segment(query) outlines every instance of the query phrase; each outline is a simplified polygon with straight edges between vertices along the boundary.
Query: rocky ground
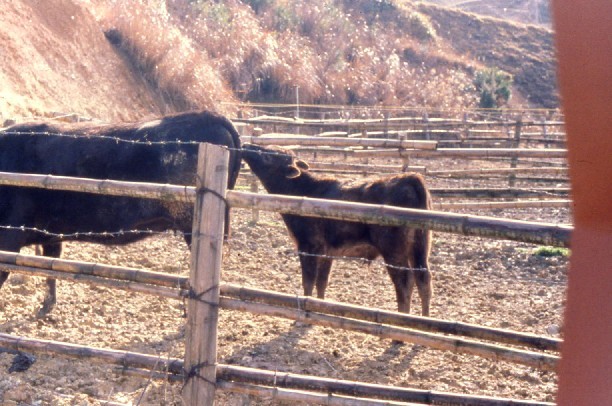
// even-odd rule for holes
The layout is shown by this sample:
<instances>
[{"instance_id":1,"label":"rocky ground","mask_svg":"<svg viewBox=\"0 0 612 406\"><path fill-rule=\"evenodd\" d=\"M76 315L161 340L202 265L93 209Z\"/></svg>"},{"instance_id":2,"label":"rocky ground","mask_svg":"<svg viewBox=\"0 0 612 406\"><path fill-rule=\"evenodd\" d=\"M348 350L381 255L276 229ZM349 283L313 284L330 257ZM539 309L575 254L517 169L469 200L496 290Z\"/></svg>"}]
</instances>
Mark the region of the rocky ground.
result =
<instances>
[{"instance_id":1,"label":"rocky ground","mask_svg":"<svg viewBox=\"0 0 612 406\"><path fill-rule=\"evenodd\" d=\"M222 310L219 328L219 362L271 370L439 391L554 402L557 385L557 374L506 362L496 362L475 356L446 352L410 344L394 345L390 340L323 327L300 325L288 320ZM432 317L559 337L562 324L568 262L564 256L543 257L534 253L535 246L523 243L436 233L431 258L434 281ZM34 316L44 294L44 279L13 274L0 294L0 333L181 358L184 352L184 303L173 300L68 282L59 282L57 307L50 316L40 320ZM25 372L7 372L15 355L0 352L0 398L2 405L84 405L117 404L166 405L180 404L181 385L126 376L118 368L95 362L50 355L36 355L36 362ZM278 214L261 212L259 222L253 223L250 210L235 210L233 218L233 236L224 249L222 282L301 295L299 263L292 243ZM66 243L64 258L149 269L188 276L189 254L181 236L163 233L138 243L122 247L109 247L80 243ZM381 262L365 265L360 261L345 260L335 262L327 295L328 299L395 311L395 299L391 283ZM568 209L546 208L463 212L508 218L569 224L570 214ZM218 393L218 405L283 404L275 400L252 398L243 395ZM446 179L432 178L429 186L459 185ZM416 293L412 311L421 311ZM239 188L248 191L248 185L241 180ZM448 163L437 163L441 167L448 167Z\"/></svg>"}]
</instances>

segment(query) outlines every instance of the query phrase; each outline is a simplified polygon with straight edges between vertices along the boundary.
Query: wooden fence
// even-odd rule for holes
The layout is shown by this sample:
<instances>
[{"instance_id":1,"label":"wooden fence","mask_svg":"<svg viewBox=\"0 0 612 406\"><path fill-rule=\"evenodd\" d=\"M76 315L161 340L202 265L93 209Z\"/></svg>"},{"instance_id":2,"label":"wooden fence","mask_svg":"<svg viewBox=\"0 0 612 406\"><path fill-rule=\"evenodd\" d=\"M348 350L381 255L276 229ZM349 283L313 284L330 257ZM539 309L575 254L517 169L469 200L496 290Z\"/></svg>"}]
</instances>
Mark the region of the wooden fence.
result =
<instances>
[{"instance_id":1,"label":"wooden fence","mask_svg":"<svg viewBox=\"0 0 612 406\"><path fill-rule=\"evenodd\" d=\"M300 117L294 114L284 117L282 113L258 114L256 109L253 117L245 118L246 112L233 120L241 125L247 125L261 132L272 133L285 132L315 135L319 137L341 137L394 138L407 137L438 141L445 144L457 146L472 146L494 142L500 146L543 145L547 148L551 146L565 146L564 122L561 117L549 119L557 113L551 112L539 112L520 111L504 113L488 112L464 112L460 115L447 112L440 113L388 111L376 113L375 109L362 113L363 118L358 118L356 113L339 108L336 112L328 111L312 114L308 117Z\"/></svg>"},{"instance_id":2,"label":"wooden fence","mask_svg":"<svg viewBox=\"0 0 612 406\"><path fill-rule=\"evenodd\" d=\"M0 173L0 185L36 187L190 202L195 203L191 269L189 279L139 270L0 252L0 261L6 270L107 286L178 299L188 298L188 314L185 361L161 360L157 357L0 334L0 344L15 350L58 353L73 357L97 358L120 365L136 374L161 362L162 368L184 380L183 395L186 404L202 404L204 398L212 403L216 386L224 390L263 395L276 387L279 398L331 404L377 404L371 397L408 402L444 402L479 405L532 405L545 403L441 393L285 374L279 379L278 373L220 365L216 361L216 321L219 307L272 315L373 334L382 337L427 345L437 349L474 354L487 358L508 360L546 370L555 370L558 356L442 335L449 333L537 349L558 350L559 341L525 334L325 302L310 298L304 298L219 284L223 222L223 194L230 206L275 211L389 225L408 225L455 233L516 240L549 245L568 246L572 227L566 226L371 205L230 191L225 191L225 179L218 174L227 173L227 152L216 146L204 145L200 149L198 176L203 182L195 187L70 178L46 175ZM298 389L311 391L306 393L286 390ZM195 374L206 379L191 379ZM201 213L217 213L205 217ZM316 394L313 389L327 395Z\"/></svg>"},{"instance_id":3,"label":"wooden fence","mask_svg":"<svg viewBox=\"0 0 612 406\"><path fill-rule=\"evenodd\" d=\"M437 148L438 143L435 141L404 139L345 138L337 137L329 138L309 136L299 136L291 134L272 134L274 135L251 136L242 136L241 141L261 145L287 145L296 146L297 150L339 154L350 154L363 157L449 157L468 158L551 158L566 158L567 151L563 149L518 148L518 144L515 148ZM314 146L326 148L315 149L309 148ZM363 147L370 147L370 149L363 149Z\"/></svg>"},{"instance_id":4,"label":"wooden fence","mask_svg":"<svg viewBox=\"0 0 612 406\"><path fill-rule=\"evenodd\" d=\"M241 136L242 141L258 145L281 145L286 146L299 154L312 154L314 162L312 170L340 174L351 174L394 173L410 171L416 171L432 176L462 177L471 176L480 177L494 175L507 177L509 186L514 186L517 181L528 182L568 182L565 165L567 154L566 149L550 148L520 148L519 137L520 126L508 148L501 148L497 145L485 148L478 147L462 148L439 148L441 141L406 139L404 135L398 139L380 138L366 138L328 137L287 134L270 134L259 136ZM425 166L413 164L413 158L423 158L436 159L447 158L467 160L505 160L509 162L509 167L492 169L443 171L428 171ZM345 161L350 157L361 160L361 164L337 161L331 163L318 161L318 156L343 156ZM519 167L519 159L555 165L553 167L533 168ZM395 158L403 165L371 165L370 158L384 159ZM516 175L537 173L537 177L520 177ZM566 175L562 178L550 178L551 174Z\"/></svg>"}]
</instances>

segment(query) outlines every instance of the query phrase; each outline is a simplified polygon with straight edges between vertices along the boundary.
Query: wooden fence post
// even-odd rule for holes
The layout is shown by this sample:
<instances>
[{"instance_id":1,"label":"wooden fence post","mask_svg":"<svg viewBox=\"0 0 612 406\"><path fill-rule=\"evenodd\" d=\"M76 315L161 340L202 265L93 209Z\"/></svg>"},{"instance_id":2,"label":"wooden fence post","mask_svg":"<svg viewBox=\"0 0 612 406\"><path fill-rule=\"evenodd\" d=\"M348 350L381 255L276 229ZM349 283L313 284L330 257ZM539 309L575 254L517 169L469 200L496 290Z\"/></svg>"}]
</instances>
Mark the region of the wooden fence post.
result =
<instances>
[{"instance_id":1,"label":"wooden fence post","mask_svg":"<svg viewBox=\"0 0 612 406\"><path fill-rule=\"evenodd\" d=\"M389 112L385 112L384 115L384 138L388 139L389 137L389 122L390 114Z\"/></svg>"},{"instance_id":2,"label":"wooden fence post","mask_svg":"<svg viewBox=\"0 0 612 406\"><path fill-rule=\"evenodd\" d=\"M545 115L542 118L542 132L543 138L545 141L545 148L550 148L550 144L548 141L549 138L547 128L547 119Z\"/></svg>"},{"instance_id":3,"label":"wooden fence post","mask_svg":"<svg viewBox=\"0 0 612 406\"><path fill-rule=\"evenodd\" d=\"M465 140L469 139L470 135L470 128L468 122L468 118L467 113L464 112L462 120L463 131L462 134L460 132L459 139L459 146L461 147L463 144L463 140Z\"/></svg>"},{"instance_id":4,"label":"wooden fence post","mask_svg":"<svg viewBox=\"0 0 612 406\"><path fill-rule=\"evenodd\" d=\"M223 234L226 202L225 197L228 173L229 150L210 144L201 144L199 150L196 186L197 194L194 210L193 229L191 248L191 265L189 283L190 295L187 306L187 319L185 345L185 384L182 391L183 403L189 406L214 404L216 384L217 330L219 304L219 286L222 255Z\"/></svg>"},{"instance_id":5,"label":"wooden fence post","mask_svg":"<svg viewBox=\"0 0 612 406\"><path fill-rule=\"evenodd\" d=\"M402 158L402 172L407 172L410 164L410 155L408 154L404 154ZM399 135L399 140L402 141L406 140L406 135ZM364 171L364 176L367 176L367 172ZM403 151L404 149L400 147L400 151Z\"/></svg>"},{"instance_id":6,"label":"wooden fence post","mask_svg":"<svg viewBox=\"0 0 612 406\"><path fill-rule=\"evenodd\" d=\"M255 175L253 173L250 185L250 192L253 193L257 193L259 192L258 181ZM252 210L252 220L255 224L259 222L259 211L255 206Z\"/></svg>"},{"instance_id":7,"label":"wooden fence post","mask_svg":"<svg viewBox=\"0 0 612 406\"><path fill-rule=\"evenodd\" d=\"M425 111L423 119L423 121L425 124L425 129L424 131L426 141L431 139L431 134L430 130L429 119L427 111Z\"/></svg>"},{"instance_id":8,"label":"wooden fence post","mask_svg":"<svg viewBox=\"0 0 612 406\"><path fill-rule=\"evenodd\" d=\"M522 127L522 117L519 117L515 125L514 139L513 140L512 148L519 148L520 144L521 131ZM512 173L509 177L509 186L514 186L516 181L516 175ZM516 156L511 159L511 168L516 168L518 163L518 157Z\"/></svg>"}]
</instances>

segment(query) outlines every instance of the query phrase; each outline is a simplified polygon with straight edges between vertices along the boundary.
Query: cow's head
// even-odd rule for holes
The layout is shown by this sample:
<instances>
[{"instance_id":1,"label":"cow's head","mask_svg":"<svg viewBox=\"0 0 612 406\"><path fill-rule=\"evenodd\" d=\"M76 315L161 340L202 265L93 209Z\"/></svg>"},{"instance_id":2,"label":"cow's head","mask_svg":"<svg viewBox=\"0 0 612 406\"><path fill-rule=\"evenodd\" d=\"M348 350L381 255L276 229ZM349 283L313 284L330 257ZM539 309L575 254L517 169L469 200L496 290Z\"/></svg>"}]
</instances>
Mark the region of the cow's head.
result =
<instances>
[{"instance_id":1,"label":"cow's head","mask_svg":"<svg viewBox=\"0 0 612 406\"><path fill-rule=\"evenodd\" d=\"M266 184L268 180L275 178L293 179L297 178L305 171L309 169L309 165L302 160L298 159L293 151L276 146L264 147L251 144L244 144L242 156L254 173Z\"/></svg>"}]
</instances>

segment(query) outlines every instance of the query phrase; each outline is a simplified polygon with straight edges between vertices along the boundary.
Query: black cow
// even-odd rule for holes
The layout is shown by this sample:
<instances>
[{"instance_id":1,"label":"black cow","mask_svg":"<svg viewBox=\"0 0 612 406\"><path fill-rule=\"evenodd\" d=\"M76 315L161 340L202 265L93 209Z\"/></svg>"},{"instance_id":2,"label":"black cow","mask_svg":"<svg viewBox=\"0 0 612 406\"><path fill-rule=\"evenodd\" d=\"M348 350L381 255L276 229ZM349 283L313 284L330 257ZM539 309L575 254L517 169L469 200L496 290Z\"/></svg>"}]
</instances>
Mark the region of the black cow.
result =
<instances>
[{"instance_id":1,"label":"black cow","mask_svg":"<svg viewBox=\"0 0 612 406\"><path fill-rule=\"evenodd\" d=\"M197 165L198 142L206 142L228 147L230 152L228 187L233 189L240 171L240 136L230 121L219 115L205 111L179 114L144 123L112 125L31 123L15 125L0 131L0 172L35 173L89 178L194 185ZM106 244L125 244L145 238L148 234L146 230L156 231L175 230L185 233L185 239L189 245L192 226L192 206L188 204L161 202L157 200L126 197L117 197L71 192L18 187L0 186L0 249L18 252L24 245L42 244L44 256L60 257L62 241L75 240ZM48 291L38 315L45 316L56 303L55 279L47 279ZM7 278L8 272L0 271L0 288ZM143 232L115 233L122 230L142 230ZM226 227L230 220L226 212Z\"/></svg>"},{"instance_id":2,"label":"black cow","mask_svg":"<svg viewBox=\"0 0 612 406\"><path fill-rule=\"evenodd\" d=\"M431 234L428 230L405 227L395 227L283 214L282 218L297 245L302 271L302 281L305 295L312 295L315 285L319 299L324 297L334 256L356 256L371 260L382 255L395 288L399 311L409 313L411 296L415 282L421 298L423 316L429 315L432 286L428 262L431 243ZM410 208L431 209L431 199L422 176L415 173L403 174L354 185L343 184L337 180L316 175L308 171L308 164L296 158L291 151L276 147L265 148L246 144L241 155L269 193L376 204L384 204Z\"/></svg>"}]
</instances>

